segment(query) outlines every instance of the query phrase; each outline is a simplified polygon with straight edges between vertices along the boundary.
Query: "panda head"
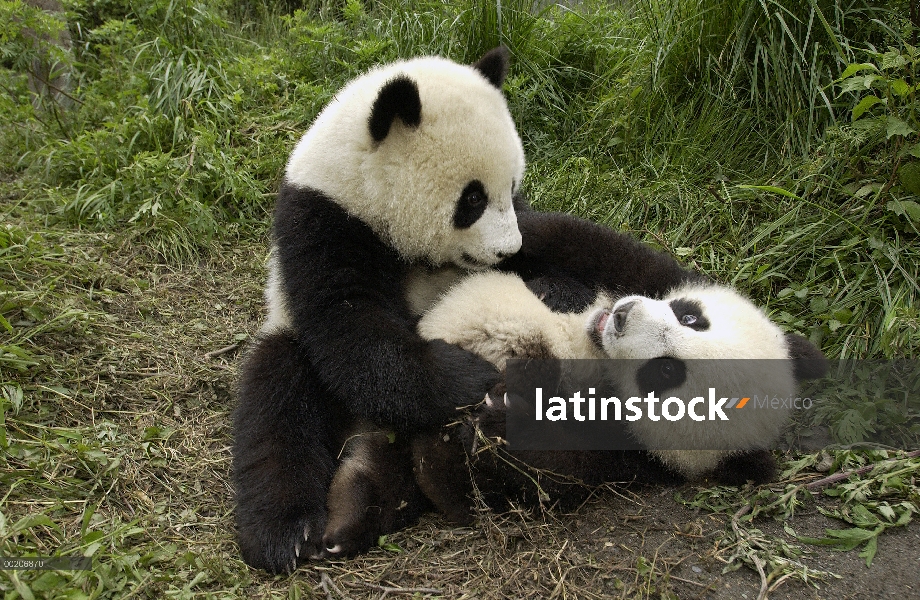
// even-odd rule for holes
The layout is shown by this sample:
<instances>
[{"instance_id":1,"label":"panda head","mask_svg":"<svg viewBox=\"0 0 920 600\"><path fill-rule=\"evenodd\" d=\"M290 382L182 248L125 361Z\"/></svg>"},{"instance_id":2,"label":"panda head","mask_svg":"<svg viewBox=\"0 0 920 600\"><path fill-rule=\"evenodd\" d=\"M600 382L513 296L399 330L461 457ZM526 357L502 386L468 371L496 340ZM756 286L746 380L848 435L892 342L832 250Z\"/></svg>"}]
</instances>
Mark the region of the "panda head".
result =
<instances>
[{"instance_id":1,"label":"panda head","mask_svg":"<svg viewBox=\"0 0 920 600\"><path fill-rule=\"evenodd\" d=\"M653 391L662 399L672 396L685 399L706 396L709 389L729 398L760 394L783 398L796 395L800 381L823 376L827 368L826 360L818 349L805 339L793 334L786 334L749 300L730 288L713 284L689 284L677 288L659 300L638 296L629 296L589 313L585 324L586 332L607 355L615 359L634 359L614 362L611 373L625 395L643 397ZM640 421L632 425L632 434L652 448L698 449L727 451L767 447L787 422L788 410L741 410L731 413L731 426L719 421L695 422L685 418L677 421ZM723 454L718 452L691 454L661 452L660 456L685 474L694 476L714 467Z\"/></svg>"},{"instance_id":2,"label":"panda head","mask_svg":"<svg viewBox=\"0 0 920 600\"><path fill-rule=\"evenodd\" d=\"M759 308L731 288L711 284L707 285L685 285L674 290L660 300L639 296L630 296L619 299L609 308L600 308L591 313L586 324L589 334L611 358L628 359L648 359L662 357L681 359L784 359L790 357L790 350L784 333Z\"/></svg>"},{"instance_id":3,"label":"panda head","mask_svg":"<svg viewBox=\"0 0 920 600\"><path fill-rule=\"evenodd\" d=\"M758 389L783 397L794 394L800 381L823 377L828 363L822 353L806 339L794 334L786 334L749 300L731 288L714 284L687 284L673 290L660 300L639 296L627 296L606 307L598 308L589 313L585 325L589 337L610 358L625 359L622 369L629 371L629 375L622 374L617 378L635 393L680 391L695 395L712 386L735 389L739 391ZM728 369L724 360L748 359L741 362L733 362Z\"/></svg>"},{"instance_id":4,"label":"panda head","mask_svg":"<svg viewBox=\"0 0 920 600\"><path fill-rule=\"evenodd\" d=\"M427 57L381 66L352 81L327 105L294 150L287 165L286 182L290 185L318 190L365 223L409 261L426 261L433 265L453 264L472 269L488 267L519 250L522 241L511 199L522 180L525 162L521 143L500 88L507 71L508 54L505 48L496 48L470 67L443 58Z\"/></svg>"}]
</instances>

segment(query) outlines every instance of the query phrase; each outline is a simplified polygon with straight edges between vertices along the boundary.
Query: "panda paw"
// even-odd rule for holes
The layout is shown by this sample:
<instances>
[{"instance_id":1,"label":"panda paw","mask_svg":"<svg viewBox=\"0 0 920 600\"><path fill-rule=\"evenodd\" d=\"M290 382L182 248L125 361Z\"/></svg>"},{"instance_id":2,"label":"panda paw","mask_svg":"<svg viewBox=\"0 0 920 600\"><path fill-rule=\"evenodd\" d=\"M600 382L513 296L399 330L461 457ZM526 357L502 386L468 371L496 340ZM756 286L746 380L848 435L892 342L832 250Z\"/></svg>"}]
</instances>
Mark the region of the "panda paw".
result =
<instances>
[{"instance_id":1,"label":"panda paw","mask_svg":"<svg viewBox=\"0 0 920 600\"><path fill-rule=\"evenodd\" d=\"M443 392L437 395L448 412L448 418L454 415L457 407L470 406L480 403L488 391L501 382L502 377L498 370L491 363L480 357L461 348L437 339L430 342L436 362L445 368L445 378L443 382Z\"/></svg>"},{"instance_id":2,"label":"panda paw","mask_svg":"<svg viewBox=\"0 0 920 600\"><path fill-rule=\"evenodd\" d=\"M505 393L500 396L497 394L493 394L497 397L493 398L489 393L487 393L484 400L484 408L491 411L506 411L510 405L507 393Z\"/></svg>"},{"instance_id":3,"label":"panda paw","mask_svg":"<svg viewBox=\"0 0 920 600\"><path fill-rule=\"evenodd\" d=\"M322 540L322 553L323 557L332 559L353 557L370 549L376 540L371 527L367 527L365 522L356 520L345 525L333 528L327 528Z\"/></svg>"},{"instance_id":4,"label":"panda paw","mask_svg":"<svg viewBox=\"0 0 920 600\"><path fill-rule=\"evenodd\" d=\"M311 516L282 521L273 520L259 524L254 523L240 530L238 536L242 554L246 563L253 567L263 569L272 573L292 573L299 565L311 559L319 559L324 556L322 542L326 516L323 510Z\"/></svg>"}]
</instances>

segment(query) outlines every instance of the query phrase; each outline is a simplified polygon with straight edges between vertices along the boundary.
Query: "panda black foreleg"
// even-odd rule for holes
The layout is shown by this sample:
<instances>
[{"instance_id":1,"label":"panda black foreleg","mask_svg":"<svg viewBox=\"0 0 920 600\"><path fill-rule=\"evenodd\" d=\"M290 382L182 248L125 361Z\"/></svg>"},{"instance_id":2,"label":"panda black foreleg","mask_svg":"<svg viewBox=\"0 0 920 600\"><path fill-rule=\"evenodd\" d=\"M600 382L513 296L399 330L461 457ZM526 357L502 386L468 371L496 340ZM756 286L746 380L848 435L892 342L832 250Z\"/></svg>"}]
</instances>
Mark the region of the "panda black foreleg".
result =
<instances>
[{"instance_id":1,"label":"panda black foreleg","mask_svg":"<svg viewBox=\"0 0 920 600\"><path fill-rule=\"evenodd\" d=\"M670 255L656 250L625 234L595 223L566 214L525 210L518 214L518 223L522 236L523 244L519 252L499 264L499 270L514 272L527 281L545 277L555 281L557 288L564 290L566 282L576 282L578 286L571 288L579 296L586 288L593 291L603 290L612 294L623 295L638 294L657 298L680 284L696 281L707 281L706 277L683 267Z\"/></svg>"},{"instance_id":2,"label":"panda black foreleg","mask_svg":"<svg viewBox=\"0 0 920 600\"><path fill-rule=\"evenodd\" d=\"M239 545L246 564L276 573L293 570L298 562L321 553L321 543L326 520L326 495L335 467L334 446L342 434L334 428L345 426L336 413L336 400L322 388L293 336L285 333L274 333L260 338L242 363L238 405L234 414L233 474L236 491L236 514Z\"/></svg>"},{"instance_id":3,"label":"panda black foreleg","mask_svg":"<svg viewBox=\"0 0 920 600\"><path fill-rule=\"evenodd\" d=\"M563 276L556 276L544 275L526 282L527 287L547 306L554 312L567 313L582 312L596 299L598 290L589 287L571 278Z\"/></svg>"}]
</instances>

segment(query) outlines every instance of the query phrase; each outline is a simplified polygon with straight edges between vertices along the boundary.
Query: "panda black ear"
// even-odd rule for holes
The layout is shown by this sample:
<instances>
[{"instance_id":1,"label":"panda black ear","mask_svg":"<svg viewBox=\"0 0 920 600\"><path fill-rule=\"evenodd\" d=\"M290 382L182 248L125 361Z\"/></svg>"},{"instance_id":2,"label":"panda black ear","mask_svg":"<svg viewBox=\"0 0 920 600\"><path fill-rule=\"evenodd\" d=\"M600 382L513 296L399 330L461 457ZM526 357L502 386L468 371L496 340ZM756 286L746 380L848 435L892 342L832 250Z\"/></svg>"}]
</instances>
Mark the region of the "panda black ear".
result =
<instances>
[{"instance_id":1,"label":"panda black ear","mask_svg":"<svg viewBox=\"0 0 920 600\"><path fill-rule=\"evenodd\" d=\"M823 378L827 373L829 368L828 361L821 351L805 338L796 334L787 333L785 337L789 355L793 362L793 373L796 380L800 382L807 380Z\"/></svg>"},{"instance_id":2,"label":"panda black ear","mask_svg":"<svg viewBox=\"0 0 920 600\"><path fill-rule=\"evenodd\" d=\"M386 83L380 90L372 106L371 112L368 123L370 133L375 142L381 142L388 135L392 122L397 116L409 127L418 127L421 121L421 103L418 85L406 75L399 75Z\"/></svg>"},{"instance_id":3,"label":"panda black ear","mask_svg":"<svg viewBox=\"0 0 920 600\"><path fill-rule=\"evenodd\" d=\"M489 51L472 66L483 74L490 83L500 90L508 72L510 59L509 50L504 46L499 46Z\"/></svg>"}]
</instances>

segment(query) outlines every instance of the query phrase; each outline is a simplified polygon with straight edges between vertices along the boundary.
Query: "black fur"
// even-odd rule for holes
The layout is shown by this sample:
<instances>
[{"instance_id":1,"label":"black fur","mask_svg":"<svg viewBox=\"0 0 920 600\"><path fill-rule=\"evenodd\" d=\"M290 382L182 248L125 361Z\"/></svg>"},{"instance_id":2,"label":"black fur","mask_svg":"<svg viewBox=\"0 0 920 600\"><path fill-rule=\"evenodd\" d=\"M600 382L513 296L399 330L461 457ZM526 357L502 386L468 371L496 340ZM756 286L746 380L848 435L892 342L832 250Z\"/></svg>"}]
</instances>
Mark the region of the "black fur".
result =
<instances>
[{"instance_id":1,"label":"black fur","mask_svg":"<svg viewBox=\"0 0 920 600\"><path fill-rule=\"evenodd\" d=\"M243 558L249 565L275 572L294 569L298 552L304 558L319 553L325 522L325 495L335 467L336 443L341 434L331 427L318 427L317 423L338 423L345 417L335 403L322 402L328 396L296 339L285 332L259 338L243 362L241 375L240 404L234 414L234 439L233 468L237 505L236 514L239 542Z\"/></svg>"},{"instance_id":2,"label":"black fur","mask_svg":"<svg viewBox=\"0 0 920 600\"><path fill-rule=\"evenodd\" d=\"M406 75L400 75L387 82L381 89L373 104L368 122L369 130L374 141L379 143L387 137L393 120L398 116L407 127L418 127L421 122L421 100L417 84Z\"/></svg>"},{"instance_id":3,"label":"black fur","mask_svg":"<svg viewBox=\"0 0 920 600\"><path fill-rule=\"evenodd\" d=\"M426 341L417 335L401 283L411 266L362 223L320 192L281 184L273 230L284 291L292 321L292 331L261 338L245 358L242 369L233 445L239 541L246 563L275 572L290 568L296 561L297 543L304 542L314 550L319 544L326 518L326 496L343 438L359 418L405 433L441 426L456 416L456 407L476 403L501 378L491 363L440 340ZM309 526L309 539L303 540L304 526Z\"/></svg>"},{"instance_id":4,"label":"black fur","mask_svg":"<svg viewBox=\"0 0 920 600\"><path fill-rule=\"evenodd\" d=\"M667 391L678 387L686 381L686 364L681 360L673 358L662 357L647 361L636 373L636 384L643 397L653 392L662 399Z\"/></svg>"},{"instance_id":5,"label":"black fur","mask_svg":"<svg viewBox=\"0 0 920 600\"><path fill-rule=\"evenodd\" d=\"M299 343L327 390L346 404L352 415L408 432L441 425L455 416L455 407L477 403L500 378L494 367L479 357L439 340L425 341L415 332L415 320L409 310L401 284L411 266L374 234L365 223L347 214L340 206L317 191L300 189L284 184L277 200L274 234L285 294Z\"/></svg>"},{"instance_id":6,"label":"black fur","mask_svg":"<svg viewBox=\"0 0 920 600\"><path fill-rule=\"evenodd\" d=\"M772 481L777 477L777 464L773 455L768 449L753 449L728 456L722 459L712 473L713 480L723 484L740 486L750 481L758 485Z\"/></svg>"},{"instance_id":7,"label":"black fur","mask_svg":"<svg viewBox=\"0 0 920 600\"><path fill-rule=\"evenodd\" d=\"M785 337L786 343L790 356L794 361L793 365L795 378L800 381L823 378L827 373L829 368L827 359L813 344L803 337L796 334L787 333Z\"/></svg>"},{"instance_id":8,"label":"black fur","mask_svg":"<svg viewBox=\"0 0 920 600\"><path fill-rule=\"evenodd\" d=\"M672 300L669 304L679 323L697 331L703 331L708 330L710 325L709 321L703 313L702 305L695 300L681 298ZM685 322L688 317L693 317L692 322Z\"/></svg>"},{"instance_id":9,"label":"black fur","mask_svg":"<svg viewBox=\"0 0 920 600\"><path fill-rule=\"evenodd\" d=\"M453 217L453 224L458 229L465 229L470 227L477 222L484 212L488 204L488 196L483 184L477 180L472 180L464 189L457 203Z\"/></svg>"},{"instance_id":10,"label":"black fur","mask_svg":"<svg viewBox=\"0 0 920 600\"><path fill-rule=\"evenodd\" d=\"M594 301L597 295L597 291L570 278L562 276L555 277L549 276L541 276L526 282L527 287L545 304L553 311L565 313L579 312Z\"/></svg>"},{"instance_id":11,"label":"black fur","mask_svg":"<svg viewBox=\"0 0 920 600\"><path fill-rule=\"evenodd\" d=\"M543 286L552 286L553 279L562 282L560 287L565 287L567 282L575 281L579 290L589 289L595 292L587 301L565 304L564 312L575 312L584 310L596 296L596 291L603 290L615 295L640 295L659 298L678 285L691 281L708 282L704 276L685 269L670 256L652 249L623 233L565 214L539 212L525 209L518 213L518 223L523 238L521 250L515 255L501 262L499 269L517 273L526 281L543 278Z\"/></svg>"},{"instance_id":12,"label":"black fur","mask_svg":"<svg viewBox=\"0 0 920 600\"><path fill-rule=\"evenodd\" d=\"M502 45L488 52L472 66L480 71L493 86L500 90L508 72L510 59L509 58L510 54L507 48Z\"/></svg>"},{"instance_id":13,"label":"black fur","mask_svg":"<svg viewBox=\"0 0 920 600\"><path fill-rule=\"evenodd\" d=\"M414 480L411 448L406 437L377 430L354 435L344 443L365 445L364 452L373 459L371 469L366 469L359 458L359 465L355 468L347 464L351 457L345 459L333 479L327 499L329 517L323 540L323 555L338 557L349 557L366 550L376 544L379 536L413 524L430 505ZM336 546L339 550L331 552Z\"/></svg>"},{"instance_id":14,"label":"black fur","mask_svg":"<svg viewBox=\"0 0 920 600\"><path fill-rule=\"evenodd\" d=\"M505 418L503 413L484 408L469 420L438 433L417 435L412 448L418 484L441 513L457 524L467 524L472 520L474 488L486 505L500 511L510 508L509 500L519 500L530 506L555 506L564 510L575 508L587 498L597 486L607 483L626 482L645 484L670 484L683 482L683 477L667 468L656 458L645 452L619 451L511 451L496 440L505 439ZM495 444L491 449L482 449L477 430Z\"/></svg>"}]
</instances>

